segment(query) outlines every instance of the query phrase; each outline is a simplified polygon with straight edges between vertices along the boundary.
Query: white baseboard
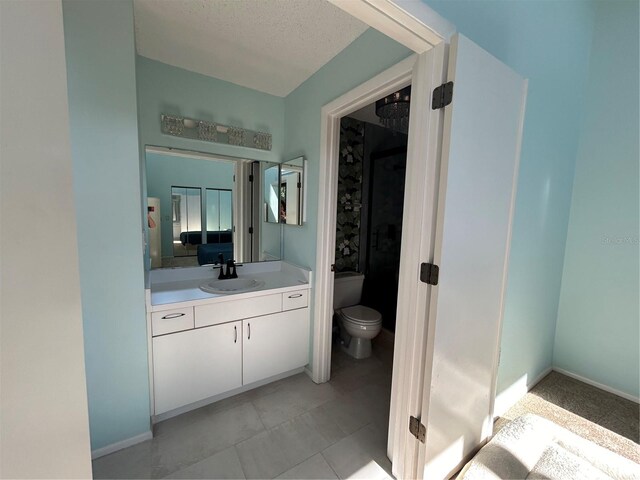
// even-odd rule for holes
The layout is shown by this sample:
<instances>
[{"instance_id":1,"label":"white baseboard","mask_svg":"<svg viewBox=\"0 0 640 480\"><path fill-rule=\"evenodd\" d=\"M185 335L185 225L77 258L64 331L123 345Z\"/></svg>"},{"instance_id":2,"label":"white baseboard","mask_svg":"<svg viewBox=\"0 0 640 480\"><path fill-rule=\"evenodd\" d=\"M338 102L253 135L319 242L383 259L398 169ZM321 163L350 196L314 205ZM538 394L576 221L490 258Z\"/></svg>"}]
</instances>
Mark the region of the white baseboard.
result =
<instances>
[{"instance_id":1,"label":"white baseboard","mask_svg":"<svg viewBox=\"0 0 640 480\"><path fill-rule=\"evenodd\" d=\"M153 436L151 430L141 434L106 446L92 451L91 456L92 460L115 452L122 449L129 447L147 440L152 439Z\"/></svg>"},{"instance_id":2,"label":"white baseboard","mask_svg":"<svg viewBox=\"0 0 640 480\"><path fill-rule=\"evenodd\" d=\"M553 370L550 366L529 382L526 376L522 377L512 385L498 395L496 396L493 414L494 419L501 416L514 405L523 397L539 382Z\"/></svg>"},{"instance_id":3,"label":"white baseboard","mask_svg":"<svg viewBox=\"0 0 640 480\"><path fill-rule=\"evenodd\" d=\"M579 375L567 370L557 367L553 367L552 369L557 372L580 381L621 397L636 403L640 403L640 398L605 385L587 378Z\"/></svg>"}]
</instances>

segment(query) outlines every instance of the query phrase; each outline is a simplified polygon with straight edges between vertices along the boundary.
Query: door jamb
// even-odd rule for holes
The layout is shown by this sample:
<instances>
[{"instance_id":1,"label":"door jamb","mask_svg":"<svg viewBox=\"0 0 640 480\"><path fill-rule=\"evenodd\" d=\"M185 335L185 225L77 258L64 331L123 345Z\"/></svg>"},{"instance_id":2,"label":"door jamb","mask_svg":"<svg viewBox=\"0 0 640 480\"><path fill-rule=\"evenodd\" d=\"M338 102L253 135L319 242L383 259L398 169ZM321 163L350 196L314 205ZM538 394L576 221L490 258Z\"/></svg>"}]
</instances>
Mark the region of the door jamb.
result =
<instances>
[{"instance_id":1,"label":"door jamb","mask_svg":"<svg viewBox=\"0 0 640 480\"><path fill-rule=\"evenodd\" d=\"M361 108L384 96L394 92L410 84L413 69L417 56L412 55L321 108L321 140L319 178L318 223L317 238L321 239L317 248L314 292L314 327L312 369L311 373L313 382L320 383L328 381L330 377L331 321L333 314L333 278L331 267L335 260L335 231L336 219L340 129L340 118Z\"/></svg>"}]
</instances>

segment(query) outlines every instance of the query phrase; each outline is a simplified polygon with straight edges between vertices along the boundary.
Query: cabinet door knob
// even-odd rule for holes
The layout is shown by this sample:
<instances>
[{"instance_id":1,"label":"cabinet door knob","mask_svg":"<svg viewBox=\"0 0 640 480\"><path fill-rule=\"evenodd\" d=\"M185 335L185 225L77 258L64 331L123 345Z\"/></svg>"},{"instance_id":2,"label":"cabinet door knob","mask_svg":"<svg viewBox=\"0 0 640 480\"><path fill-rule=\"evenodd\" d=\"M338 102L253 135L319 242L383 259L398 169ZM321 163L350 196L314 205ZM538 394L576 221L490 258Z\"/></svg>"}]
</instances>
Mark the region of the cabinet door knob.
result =
<instances>
[{"instance_id":1,"label":"cabinet door knob","mask_svg":"<svg viewBox=\"0 0 640 480\"><path fill-rule=\"evenodd\" d=\"M234 326L234 343L237 343L237 337L238 339L237 332L237 326Z\"/></svg>"},{"instance_id":2,"label":"cabinet door knob","mask_svg":"<svg viewBox=\"0 0 640 480\"><path fill-rule=\"evenodd\" d=\"M249 324L248 322L248 340L250 340L251 332L250 322Z\"/></svg>"}]
</instances>

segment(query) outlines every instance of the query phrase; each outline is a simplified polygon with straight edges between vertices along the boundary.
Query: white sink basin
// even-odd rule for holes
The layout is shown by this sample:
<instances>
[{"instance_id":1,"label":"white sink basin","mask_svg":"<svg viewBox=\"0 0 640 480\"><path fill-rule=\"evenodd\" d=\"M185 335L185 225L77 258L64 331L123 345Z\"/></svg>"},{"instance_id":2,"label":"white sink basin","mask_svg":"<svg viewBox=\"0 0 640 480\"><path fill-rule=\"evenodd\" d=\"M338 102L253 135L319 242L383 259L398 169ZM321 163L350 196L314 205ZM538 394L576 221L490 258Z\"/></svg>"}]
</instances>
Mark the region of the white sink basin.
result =
<instances>
[{"instance_id":1,"label":"white sink basin","mask_svg":"<svg viewBox=\"0 0 640 480\"><path fill-rule=\"evenodd\" d=\"M215 280L206 282L200 285L200 289L208 293L221 294L225 294L240 293L255 290L265 285L264 281L262 281L250 278L238 278L234 279Z\"/></svg>"}]
</instances>

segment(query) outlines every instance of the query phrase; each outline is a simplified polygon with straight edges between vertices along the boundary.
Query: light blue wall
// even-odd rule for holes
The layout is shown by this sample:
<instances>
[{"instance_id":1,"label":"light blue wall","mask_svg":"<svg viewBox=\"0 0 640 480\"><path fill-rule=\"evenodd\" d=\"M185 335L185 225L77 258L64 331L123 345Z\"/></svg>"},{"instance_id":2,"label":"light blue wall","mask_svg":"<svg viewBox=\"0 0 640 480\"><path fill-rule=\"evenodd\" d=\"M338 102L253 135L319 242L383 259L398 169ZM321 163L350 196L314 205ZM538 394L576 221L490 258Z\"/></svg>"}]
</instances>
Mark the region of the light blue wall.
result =
<instances>
[{"instance_id":1,"label":"light blue wall","mask_svg":"<svg viewBox=\"0 0 640 480\"><path fill-rule=\"evenodd\" d=\"M458 30L529 80L525 122L503 326L498 384L499 393L523 377L531 381L552 365L553 347L574 169L579 133L580 117L583 106L593 23L593 10L590 2L572 1L495 0L491 1L458 0L426 0L427 4L456 25Z\"/></svg>"},{"instance_id":2,"label":"light blue wall","mask_svg":"<svg viewBox=\"0 0 640 480\"><path fill-rule=\"evenodd\" d=\"M203 202L207 188L234 190L234 164L229 162L217 162L200 159L178 157L150 152L146 154L146 166L147 196L160 198L162 249L162 256L173 256L173 236L171 210L171 187L176 186L200 188Z\"/></svg>"},{"instance_id":3,"label":"light blue wall","mask_svg":"<svg viewBox=\"0 0 640 480\"><path fill-rule=\"evenodd\" d=\"M87 382L92 450L149 431L149 396L146 330L140 206L139 159L137 127L133 9L131 1L80 1L64 0L63 7L68 80L70 123L76 205Z\"/></svg>"},{"instance_id":4,"label":"light blue wall","mask_svg":"<svg viewBox=\"0 0 640 480\"><path fill-rule=\"evenodd\" d=\"M158 62L138 55L137 60L138 103L140 122L140 141L142 145L164 146L258 160L280 162L284 144L284 99L217 79ZM257 131L263 131L272 134L273 146L270 152L260 150L182 138L162 134L160 128L160 117L161 113L171 113L198 119L207 120Z\"/></svg>"},{"instance_id":5,"label":"light blue wall","mask_svg":"<svg viewBox=\"0 0 640 480\"><path fill-rule=\"evenodd\" d=\"M137 55L137 76L139 123L141 150L146 145L170 147L261 161L281 162L284 145L284 98L271 95L159 62ZM267 151L182 138L162 134L160 130L160 117L161 113L169 113L231 125L272 134L272 151ZM261 223L261 251L280 254L280 226ZM143 200L148 196L145 190L145 177L142 181Z\"/></svg>"},{"instance_id":6,"label":"light blue wall","mask_svg":"<svg viewBox=\"0 0 640 480\"><path fill-rule=\"evenodd\" d=\"M639 397L640 360L639 263L638 245L639 231L639 96L639 14L637 1L600 2L597 6L587 94L589 99L584 116L576 167L554 351L554 365L634 396Z\"/></svg>"},{"instance_id":7,"label":"light blue wall","mask_svg":"<svg viewBox=\"0 0 640 480\"><path fill-rule=\"evenodd\" d=\"M284 226L284 255L285 259L297 264L315 269L317 238L316 239L317 224L319 168L321 110L322 106L397 63L412 53L408 49L375 30L370 29L365 32L311 77L285 98L285 129L286 133L284 155L284 159L288 160L303 155L308 159L307 206L307 222L302 226Z\"/></svg>"}]
</instances>

